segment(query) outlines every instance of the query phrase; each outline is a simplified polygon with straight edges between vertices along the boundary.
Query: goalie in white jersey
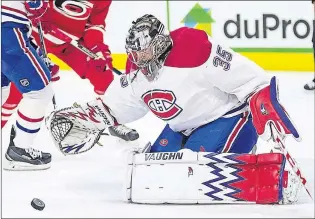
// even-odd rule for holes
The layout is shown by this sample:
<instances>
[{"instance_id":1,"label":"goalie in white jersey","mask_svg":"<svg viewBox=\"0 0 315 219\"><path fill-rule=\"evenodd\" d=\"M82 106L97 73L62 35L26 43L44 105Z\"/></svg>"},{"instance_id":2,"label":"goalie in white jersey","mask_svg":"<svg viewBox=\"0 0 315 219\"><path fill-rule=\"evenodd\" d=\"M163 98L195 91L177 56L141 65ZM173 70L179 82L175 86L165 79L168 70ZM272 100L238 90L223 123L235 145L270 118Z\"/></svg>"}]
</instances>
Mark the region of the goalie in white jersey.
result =
<instances>
[{"instance_id":1,"label":"goalie in white jersey","mask_svg":"<svg viewBox=\"0 0 315 219\"><path fill-rule=\"evenodd\" d=\"M52 114L49 119L48 125L54 140L64 154L73 154L83 152L91 148L98 140L103 129L111 125L130 123L143 117L150 111L158 117L166 122L166 126L151 148L146 148L146 152L176 152L182 149L189 149L194 152L234 153L240 154L251 152L260 134L265 140L274 139L277 133L282 136L292 135L295 139L299 140L299 135L287 114L278 101L277 84L274 76L270 82L263 69L250 60L210 39L204 31L185 27L174 30L169 34L165 33L164 26L158 19L151 15L145 15L133 22L126 39L126 49L128 56L128 60L126 72L119 80L114 80L106 92L103 98L92 101L79 107L62 109ZM269 154L260 160L273 160L275 155ZM165 159L177 159L176 155L164 155ZM276 195L275 201L264 197L261 199L277 202L282 199ZM156 158L155 156L148 156L142 164ZM278 172L285 165L281 161ZM148 128L152 128L154 124L148 124ZM191 173L190 166L188 177Z\"/></svg>"},{"instance_id":2,"label":"goalie in white jersey","mask_svg":"<svg viewBox=\"0 0 315 219\"><path fill-rule=\"evenodd\" d=\"M106 105L110 108L112 116L120 123L125 124L141 118L150 111L168 124L151 148L151 152L176 151L182 148L186 148L196 151L246 153L251 151L256 142L258 137L248 106L249 97L258 91L262 92L270 83L263 69L251 61L228 48L223 47L208 37L204 31L185 27L174 30L168 35L164 35L164 27L154 16L145 16L138 19L129 30L129 34L126 40L126 47L129 59L127 66L127 75L111 85L103 100ZM299 137L293 126L291 127L297 139ZM257 130L260 135L261 130Z\"/></svg>"}]
</instances>

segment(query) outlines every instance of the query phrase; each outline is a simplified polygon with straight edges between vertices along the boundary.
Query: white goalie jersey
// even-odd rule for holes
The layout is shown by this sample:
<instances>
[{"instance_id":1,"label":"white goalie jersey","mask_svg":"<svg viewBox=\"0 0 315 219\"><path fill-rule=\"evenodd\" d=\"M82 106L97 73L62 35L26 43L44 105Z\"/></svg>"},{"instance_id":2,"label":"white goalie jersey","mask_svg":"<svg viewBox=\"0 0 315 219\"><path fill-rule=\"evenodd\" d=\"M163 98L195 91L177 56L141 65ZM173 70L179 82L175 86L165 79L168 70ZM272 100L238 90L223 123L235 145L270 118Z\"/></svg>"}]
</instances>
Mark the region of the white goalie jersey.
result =
<instances>
[{"instance_id":1,"label":"white goalie jersey","mask_svg":"<svg viewBox=\"0 0 315 219\"><path fill-rule=\"evenodd\" d=\"M269 80L264 71L253 62L208 38L205 32L187 28L180 28L170 33L173 43L173 47L156 79L152 81L148 81L146 76L140 71L131 71L114 80L102 97L87 103L66 108L52 113L47 123L55 143L65 155L82 153L93 147L98 141L103 132L107 127L132 122L141 118L150 111L156 116L168 123L172 130L188 135L196 128L222 117L230 117L248 110L247 102L251 95L269 85ZM176 152L150 152L150 145L127 152L127 169L125 191L127 201L138 203L224 203L245 202L265 204L283 204L296 202L301 184L297 177L303 178L294 160L288 162L292 168L285 169L286 159L291 157L284 145L282 135L272 126L273 142L282 153L250 154L243 154L203 152L194 152L187 149L183 149Z\"/></svg>"},{"instance_id":2,"label":"white goalie jersey","mask_svg":"<svg viewBox=\"0 0 315 219\"><path fill-rule=\"evenodd\" d=\"M118 80L114 80L108 89L104 96L103 101L111 110L111 112L118 122L122 124L134 121L142 117L149 111L161 119L167 122L174 131L181 131L195 128L215 120L242 105L248 96L255 91L268 85L270 81L265 74L264 70L251 61L228 48L223 47L212 40L203 32L192 29L181 28L172 32L171 35L174 45L157 80L149 82L141 72L134 71L129 74L123 76ZM183 55L182 47L187 48L187 52ZM190 45L184 42L194 39ZM186 34L181 34L184 30ZM195 40L195 38L200 38L200 40Z\"/></svg>"}]
</instances>

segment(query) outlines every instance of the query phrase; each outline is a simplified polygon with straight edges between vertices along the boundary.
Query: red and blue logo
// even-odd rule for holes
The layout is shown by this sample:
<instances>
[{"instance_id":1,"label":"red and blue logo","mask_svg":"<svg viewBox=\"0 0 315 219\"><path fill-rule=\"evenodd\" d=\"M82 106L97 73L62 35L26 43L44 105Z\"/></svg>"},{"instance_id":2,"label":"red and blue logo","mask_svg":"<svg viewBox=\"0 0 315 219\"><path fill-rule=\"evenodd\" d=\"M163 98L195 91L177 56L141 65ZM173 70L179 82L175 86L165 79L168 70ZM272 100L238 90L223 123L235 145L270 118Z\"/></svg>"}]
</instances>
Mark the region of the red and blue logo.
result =
<instances>
[{"instance_id":1,"label":"red and blue logo","mask_svg":"<svg viewBox=\"0 0 315 219\"><path fill-rule=\"evenodd\" d=\"M151 90L142 95L142 99L153 113L158 117L163 120L167 121L173 119L179 115L183 110L181 107L176 104L176 98L175 94L171 91L163 90Z\"/></svg>"}]
</instances>

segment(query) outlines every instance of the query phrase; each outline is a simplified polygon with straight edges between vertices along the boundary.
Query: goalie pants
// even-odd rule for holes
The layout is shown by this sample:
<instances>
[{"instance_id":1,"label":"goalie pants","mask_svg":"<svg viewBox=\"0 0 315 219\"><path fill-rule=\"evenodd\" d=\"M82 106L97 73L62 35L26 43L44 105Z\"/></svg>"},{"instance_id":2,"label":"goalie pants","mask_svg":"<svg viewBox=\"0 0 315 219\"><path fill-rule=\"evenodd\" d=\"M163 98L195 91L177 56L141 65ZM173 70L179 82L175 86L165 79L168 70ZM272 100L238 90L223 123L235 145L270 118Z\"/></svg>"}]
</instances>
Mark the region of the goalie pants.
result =
<instances>
[{"instance_id":1,"label":"goalie pants","mask_svg":"<svg viewBox=\"0 0 315 219\"><path fill-rule=\"evenodd\" d=\"M183 148L186 148L196 152L208 152L225 153L229 152L234 153L249 153L257 142L258 136L252 122L252 118L250 112L244 112L244 113L228 118L222 117L214 121L200 127L196 129L188 136L183 135L181 132L174 132L167 124L166 126L151 148L151 152L175 152Z\"/></svg>"}]
</instances>

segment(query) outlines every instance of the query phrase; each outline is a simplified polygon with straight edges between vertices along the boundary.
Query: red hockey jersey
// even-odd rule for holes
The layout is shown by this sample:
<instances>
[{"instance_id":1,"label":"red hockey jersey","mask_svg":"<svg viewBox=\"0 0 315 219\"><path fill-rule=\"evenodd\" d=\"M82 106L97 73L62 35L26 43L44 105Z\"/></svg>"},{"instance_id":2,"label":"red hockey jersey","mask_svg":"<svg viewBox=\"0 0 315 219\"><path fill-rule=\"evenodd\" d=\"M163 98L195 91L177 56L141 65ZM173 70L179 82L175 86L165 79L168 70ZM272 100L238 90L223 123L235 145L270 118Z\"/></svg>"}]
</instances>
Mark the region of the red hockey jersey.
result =
<instances>
[{"instance_id":1,"label":"red hockey jersey","mask_svg":"<svg viewBox=\"0 0 315 219\"><path fill-rule=\"evenodd\" d=\"M43 25L46 30L44 31L49 31L49 28L56 28L72 37L73 38L78 39L83 37L85 42L87 42L86 46L92 46L99 42L103 42L105 27L105 22L111 2L111 0L108 1L78 0L71 1L67 0L49 0L49 7L48 9L42 18ZM54 44L62 44L65 42L57 36L52 34L48 32L45 36L45 38ZM37 32L36 26L35 28L34 26L33 31Z\"/></svg>"}]
</instances>

